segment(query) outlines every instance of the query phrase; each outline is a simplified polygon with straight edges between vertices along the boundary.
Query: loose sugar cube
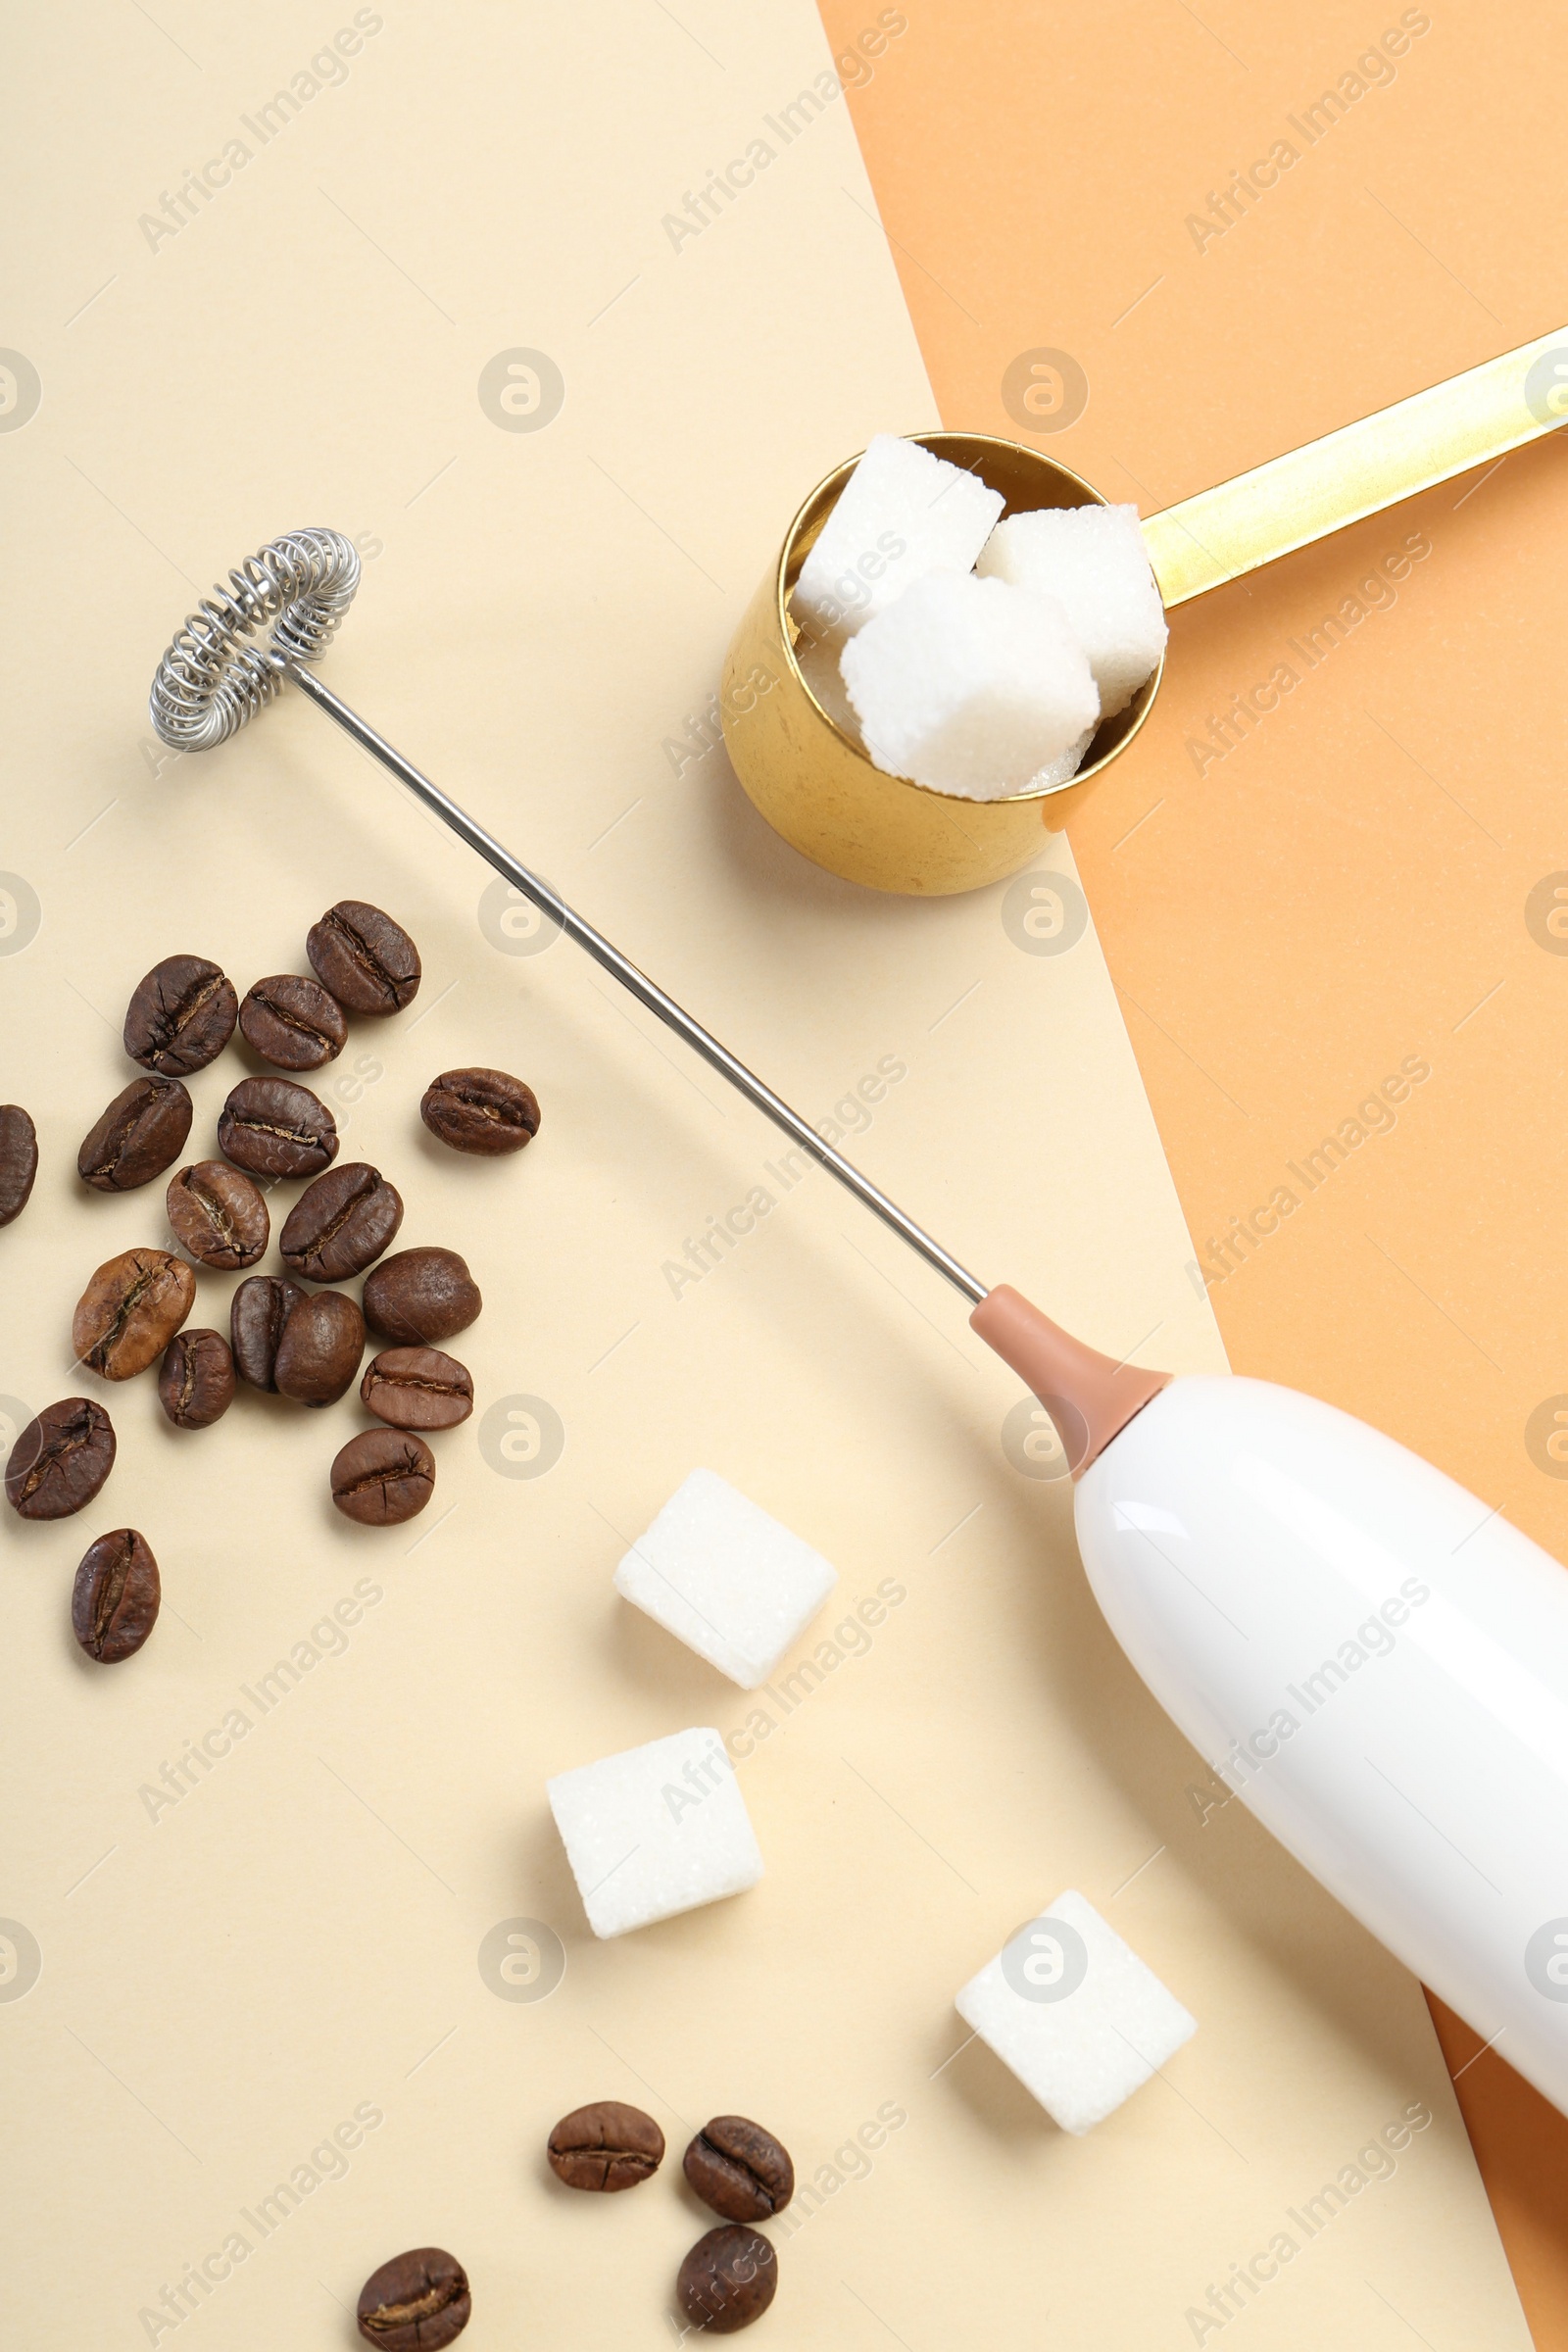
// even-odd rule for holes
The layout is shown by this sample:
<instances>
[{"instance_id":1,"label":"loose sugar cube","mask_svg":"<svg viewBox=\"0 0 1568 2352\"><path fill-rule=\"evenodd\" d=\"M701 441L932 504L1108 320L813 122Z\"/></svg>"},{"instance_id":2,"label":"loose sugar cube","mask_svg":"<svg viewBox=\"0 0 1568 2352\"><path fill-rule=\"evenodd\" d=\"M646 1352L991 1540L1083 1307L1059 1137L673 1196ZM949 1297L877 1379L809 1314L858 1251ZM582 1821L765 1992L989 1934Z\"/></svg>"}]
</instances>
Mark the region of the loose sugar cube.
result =
<instances>
[{"instance_id":1,"label":"loose sugar cube","mask_svg":"<svg viewBox=\"0 0 1568 2352\"><path fill-rule=\"evenodd\" d=\"M1197 2031L1197 2023L1079 1892L1069 1890L1059 1895L1045 1914L1024 1926L956 1996L957 2013L1005 2063L1064 2132L1081 2135L1102 2121L1168 2060Z\"/></svg>"},{"instance_id":2,"label":"loose sugar cube","mask_svg":"<svg viewBox=\"0 0 1568 2352\"><path fill-rule=\"evenodd\" d=\"M1161 658L1168 633L1135 506L1086 506L1070 509L1046 509L1011 515L997 525L978 560L978 573L1058 600L1087 655L1100 694L1102 718L1122 710Z\"/></svg>"},{"instance_id":3,"label":"loose sugar cube","mask_svg":"<svg viewBox=\"0 0 1568 2352\"><path fill-rule=\"evenodd\" d=\"M796 616L815 633L842 638L853 634L914 581L937 567L966 571L972 567L1003 509L1004 499L966 470L938 458L914 442L886 434L875 436L853 471L804 564L793 596Z\"/></svg>"},{"instance_id":4,"label":"loose sugar cube","mask_svg":"<svg viewBox=\"0 0 1568 2352\"><path fill-rule=\"evenodd\" d=\"M997 579L935 571L909 588L845 645L840 667L870 757L878 767L932 788L976 799L998 798L1026 789L1040 771L1074 746L1099 720L1098 697L1088 662L1058 603Z\"/></svg>"},{"instance_id":5,"label":"loose sugar cube","mask_svg":"<svg viewBox=\"0 0 1568 2352\"><path fill-rule=\"evenodd\" d=\"M546 1785L549 1801L594 1935L605 1939L744 1890L761 1879L763 1864L734 1772L717 1730L698 1726L557 1776Z\"/></svg>"},{"instance_id":6,"label":"loose sugar cube","mask_svg":"<svg viewBox=\"0 0 1568 2352\"><path fill-rule=\"evenodd\" d=\"M685 1481L619 1563L614 1576L615 1590L745 1690L761 1687L826 1599L838 1574L823 1557L715 1473L699 1467Z\"/></svg>"}]
</instances>

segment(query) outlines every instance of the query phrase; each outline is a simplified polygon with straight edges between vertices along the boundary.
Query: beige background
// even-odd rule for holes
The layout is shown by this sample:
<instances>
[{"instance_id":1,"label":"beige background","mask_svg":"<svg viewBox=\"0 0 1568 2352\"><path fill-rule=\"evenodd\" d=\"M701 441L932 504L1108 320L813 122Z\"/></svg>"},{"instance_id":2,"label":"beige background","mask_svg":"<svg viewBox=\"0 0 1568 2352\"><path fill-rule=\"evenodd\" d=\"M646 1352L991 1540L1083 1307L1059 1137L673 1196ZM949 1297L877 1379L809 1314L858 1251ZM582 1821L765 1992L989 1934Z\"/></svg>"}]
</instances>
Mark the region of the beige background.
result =
<instances>
[{"instance_id":1,"label":"beige background","mask_svg":"<svg viewBox=\"0 0 1568 2352\"><path fill-rule=\"evenodd\" d=\"M513 956L476 864L299 706L204 762L160 760L141 713L157 653L213 569L292 521L331 520L365 541L363 601L325 674L819 1119L888 1054L908 1065L856 1147L870 1169L988 1277L1015 1279L1100 1346L1193 1369L1224 1360L1093 930L1057 956L1022 953L1004 891L936 906L874 900L803 866L753 819L716 752L674 770L668 749L710 695L725 635L802 493L873 430L930 423L934 406L839 100L699 239L673 251L661 220L827 64L805 5L629 5L564 23L545 10L384 8L361 52L174 237L150 248L137 220L351 21L288 4L257 21L166 5L62 10L24 28L29 125L7 166L30 191L3 336L39 369L43 406L0 446L17 562L1 643L10 693L3 866L37 893L42 927L1 962L6 1095L35 1109L46 1167L27 1219L0 1237L8 1296L0 1388L28 1408L69 1390L68 1310L94 1262L160 1230L160 1189L101 1201L69 1175L79 1134L126 1075L116 1034L128 987L155 956L188 945L248 980L298 961L307 923L339 894L386 903L419 938L427 979L409 1016L357 1030L321 1091L409 1202L403 1239L463 1247L488 1298L463 1348L482 1399L546 1398L566 1449L539 1480L499 1476L473 1424L441 1443L437 1499L407 1531L352 1531L324 1501L324 1467L358 1411L308 1417L250 1395L203 1437L167 1431L148 1381L112 1396L122 1458L99 1505L56 1528L4 1527L13 1830L2 1904L42 1945L41 1980L4 2011L9 2210L55 2303L13 2315L19 2343L147 2341L138 2312L239 2227L253 2251L165 2343L345 2345L359 2280L402 2244L449 2243L475 2279L472 2341L667 2342L667 2281L704 2218L670 2179L610 2208L555 2189L537 2152L558 2112L595 2094L645 2100L673 2139L721 2107L763 2116L831 2194L787 2242L776 2336L852 2347L1048 2328L1062 2346L1192 2342L1185 2312L1413 2099L1437 2120L1248 2312L1253 2344L1523 2344L1522 2324L1417 1988L1233 1808L1199 1828L1194 1759L1120 1660L1076 1572L1065 1483L1021 1478L999 1444L1017 1393L939 1286L814 1174L718 1269L674 1299L661 1266L765 1176L773 1139L564 946ZM695 1461L720 1469L839 1562L845 1606L892 1577L907 1597L744 1767L768 1877L753 1895L608 1946L589 1937L542 1799L546 1774L690 1722L740 1723L752 1703L612 1600L617 1552ZM1062 2139L952 2015L952 1991L1063 1884L1079 1885L1200 2017L1201 2033L1158 2082L1086 2143ZM106 1675L75 1655L65 1622L72 1568L91 1534L132 1522L164 1564L166 1613L145 1655ZM416 1095L433 1071L469 1059L514 1066L539 1089L546 1126L525 1160L454 1163L417 1127ZM565 1943L565 1981L538 2005L498 2000L475 1965L486 1933L515 1916L547 1922ZM551 354L567 399L544 432L500 432L474 397L485 363L517 346ZM384 2120L265 2242L241 2219L362 2104ZM381 1596L265 1718L241 1696L366 1577ZM249 1735L155 1824L137 1791L238 1703ZM833 2156L884 2106L907 2115L862 2176ZM194 1081L200 1149L241 1055ZM203 1275L199 1315L221 1324L230 1283Z\"/></svg>"}]
</instances>

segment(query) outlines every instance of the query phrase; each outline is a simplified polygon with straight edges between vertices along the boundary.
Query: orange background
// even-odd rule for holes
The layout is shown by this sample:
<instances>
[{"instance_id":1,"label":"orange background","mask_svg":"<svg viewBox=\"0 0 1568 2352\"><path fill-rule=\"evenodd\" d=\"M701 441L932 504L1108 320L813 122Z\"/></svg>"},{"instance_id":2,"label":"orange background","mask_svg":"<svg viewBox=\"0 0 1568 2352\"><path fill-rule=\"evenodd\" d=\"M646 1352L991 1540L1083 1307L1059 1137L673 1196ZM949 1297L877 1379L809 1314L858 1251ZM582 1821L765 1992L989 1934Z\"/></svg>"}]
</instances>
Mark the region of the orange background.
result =
<instances>
[{"instance_id":1,"label":"orange background","mask_svg":"<svg viewBox=\"0 0 1568 2352\"><path fill-rule=\"evenodd\" d=\"M1568 1391L1564 949L1527 901L1568 862L1558 708L1568 621L1556 564L1568 524L1568 435L1434 492L1176 612L1164 685L1150 723L1069 829L1199 1255L1285 1184L1301 1205L1210 1293L1234 1367L1332 1398L1433 1458L1560 1556L1568 1549L1568 1488L1532 1416ZM1308 12L1242 0L1144 0L1078 12L1016 0L908 0L906 28L855 70L854 118L946 425L1029 438L1145 514L1556 325L1567 311L1559 253L1568 166L1560 103L1568 20L1549 8L1322 0ZM1439 2031L1538 2345L1568 2347L1568 2126L1465 2027L1439 2010ZM1188 745L1287 652L1415 529L1433 552L1245 742L1200 766ZM1088 407L1066 430L1030 433L1002 399L1008 363L1035 346L1068 351L1088 374ZM1432 1065L1397 1116L1311 1194L1289 1172L1411 1054ZM1312 145L1292 124L1384 34L1422 16L1428 28ZM1283 136L1300 158L1220 236L1197 236L1188 219ZM834 49L847 52L883 15L865 0L821 0Z\"/></svg>"}]
</instances>

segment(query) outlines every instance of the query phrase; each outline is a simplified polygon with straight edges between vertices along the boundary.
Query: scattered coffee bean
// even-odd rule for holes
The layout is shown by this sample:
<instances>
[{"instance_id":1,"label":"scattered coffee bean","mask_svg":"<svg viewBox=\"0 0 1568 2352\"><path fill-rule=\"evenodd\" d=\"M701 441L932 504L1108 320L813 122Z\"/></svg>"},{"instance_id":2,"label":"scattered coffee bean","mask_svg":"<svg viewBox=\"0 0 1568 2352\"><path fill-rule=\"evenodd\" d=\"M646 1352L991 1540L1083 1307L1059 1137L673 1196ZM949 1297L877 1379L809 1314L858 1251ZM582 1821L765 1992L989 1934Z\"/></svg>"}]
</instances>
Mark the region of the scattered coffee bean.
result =
<instances>
[{"instance_id":1,"label":"scattered coffee bean","mask_svg":"<svg viewBox=\"0 0 1568 2352\"><path fill-rule=\"evenodd\" d=\"M338 1138L331 1112L310 1090L286 1080L253 1076L237 1084L226 1100L217 1124L220 1149L230 1161L255 1173L270 1177L313 1176L330 1164L337 1154Z\"/></svg>"},{"instance_id":2,"label":"scattered coffee bean","mask_svg":"<svg viewBox=\"0 0 1568 2352\"><path fill-rule=\"evenodd\" d=\"M187 1318L195 1299L195 1275L190 1265L164 1250L137 1247L111 1259L96 1270L76 1307L73 1323L73 1345L77 1360L109 1380L120 1381L138 1375L161 1354Z\"/></svg>"},{"instance_id":3,"label":"scattered coffee bean","mask_svg":"<svg viewBox=\"0 0 1568 2352\"><path fill-rule=\"evenodd\" d=\"M769 2219L789 2204L795 2187L794 2168L788 2152L773 2135L752 2121L735 2115L712 2118L688 2144L683 2161L684 2175L697 2196L729 2222L750 2223Z\"/></svg>"},{"instance_id":4,"label":"scattered coffee bean","mask_svg":"<svg viewBox=\"0 0 1568 2352\"><path fill-rule=\"evenodd\" d=\"M279 1394L311 1407L320 1407L335 1401L347 1392L359 1371L365 1346L365 1325L359 1305L342 1292L324 1291L301 1298L288 1314L275 1353L272 1383Z\"/></svg>"},{"instance_id":5,"label":"scattered coffee bean","mask_svg":"<svg viewBox=\"0 0 1568 2352\"><path fill-rule=\"evenodd\" d=\"M188 1135L194 1113L190 1095L180 1080L149 1075L132 1082L108 1105L81 1144L77 1159L78 1175L87 1185L102 1192L122 1192L141 1186L159 1174L178 1156Z\"/></svg>"},{"instance_id":6,"label":"scattered coffee bean","mask_svg":"<svg viewBox=\"0 0 1568 2352\"><path fill-rule=\"evenodd\" d=\"M230 1347L218 1332L208 1328L186 1329L175 1336L165 1353L158 1380L159 1399L170 1422L178 1429L195 1430L211 1426L226 1411L235 1394L235 1372Z\"/></svg>"},{"instance_id":7,"label":"scattered coffee bean","mask_svg":"<svg viewBox=\"0 0 1568 2352\"><path fill-rule=\"evenodd\" d=\"M557 2122L549 2136L547 2151L551 2168L568 2187L613 2193L636 2185L657 2171L664 2152L664 2137L657 2122L646 2113L622 2102L605 2101L588 2104Z\"/></svg>"},{"instance_id":8,"label":"scattered coffee bean","mask_svg":"<svg viewBox=\"0 0 1568 2352\"><path fill-rule=\"evenodd\" d=\"M34 1124L29 1114L18 1104L0 1105L0 1228L15 1220L28 1201L37 1170L38 1154Z\"/></svg>"},{"instance_id":9,"label":"scattered coffee bean","mask_svg":"<svg viewBox=\"0 0 1568 2352\"><path fill-rule=\"evenodd\" d=\"M306 1295L285 1278L253 1276L238 1286L231 1300L230 1331L234 1367L239 1379L269 1394L275 1391L275 1364L279 1345L290 1311Z\"/></svg>"},{"instance_id":10,"label":"scattered coffee bean","mask_svg":"<svg viewBox=\"0 0 1568 2352\"><path fill-rule=\"evenodd\" d=\"M344 1446L331 1464L330 1479L333 1502L346 1516L363 1524L376 1526L399 1524L422 1511L434 1489L435 1465L431 1450L418 1436L384 1428L364 1432Z\"/></svg>"},{"instance_id":11,"label":"scattered coffee bean","mask_svg":"<svg viewBox=\"0 0 1568 2352\"><path fill-rule=\"evenodd\" d=\"M727 2226L709 2230L687 2254L677 2278L676 2298L682 2314L695 2328L716 2335L741 2330L762 2316L775 2296L778 2273L776 2252L768 2239L752 2228Z\"/></svg>"},{"instance_id":12,"label":"scattered coffee bean","mask_svg":"<svg viewBox=\"0 0 1568 2352\"><path fill-rule=\"evenodd\" d=\"M420 1103L420 1116L428 1129L451 1148L466 1153L493 1156L522 1150L532 1139L540 1126L540 1107L530 1087L506 1073L486 1068L466 1068L440 1074L427 1089Z\"/></svg>"},{"instance_id":13,"label":"scattered coffee bean","mask_svg":"<svg viewBox=\"0 0 1568 2352\"><path fill-rule=\"evenodd\" d=\"M425 1347L397 1348L378 1354L367 1369L361 1387L362 1401L378 1418L393 1428L426 1431L450 1428L468 1418L474 1405L471 1376L456 1358Z\"/></svg>"},{"instance_id":14,"label":"scattered coffee bean","mask_svg":"<svg viewBox=\"0 0 1568 2352\"><path fill-rule=\"evenodd\" d=\"M417 950L406 930L381 910L363 902L341 901L309 930L307 956L319 980L342 1006L352 1013L385 1015L401 1010L412 1001L419 986L421 967Z\"/></svg>"},{"instance_id":15,"label":"scattered coffee bean","mask_svg":"<svg viewBox=\"0 0 1568 2352\"><path fill-rule=\"evenodd\" d=\"M395 1236L405 1210L398 1191L368 1163L346 1163L317 1178L304 1192L287 1218L280 1237L280 1252L293 1273L316 1282L334 1282L361 1272L380 1256Z\"/></svg>"},{"instance_id":16,"label":"scattered coffee bean","mask_svg":"<svg viewBox=\"0 0 1568 2352\"><path fill-rule=\"evenodd\" d=\"M96 1401L72 1396L49 1406L23 1430L12 1448L5 1473L6 1500L24 1519L48 1521L74 1514L95 1498L108 1477L116 1456L116 1438L108 1413Z\"/></svg>"},{"instance_id":17,"label":"scattered coffee bean","mask_svg":"<svg viewBox=\"0 0 1568 2352\"><path fill-rule=\"evenodd\" d=\"M364 1285L363 1302L367 1320L390 1340L408 1346L437 1343L453 1337L471 1325L481 1311L482 1298L462 1255L445 1248L426 1246L403 1250L377 1264Z\"/></svg>"},{"instance_id":18,"label":"scattered coffee bean","mask_svg":"<svg viewBox=\"0 0 1568 2352\"><path fill-rule=\"evenodd\" d=\"M239 1007L239 1030L257 1054L276 1066L293 1070L315 1069L335 1058L347 1041L347 1024L341 1004L317 979L290 974L264 979L253 985Z\"/></svg>"},{"instance_id":19,"label":"scattered coffee bean","mask_svg":"<svg viewBox=\"0 0 1568 2352\"><path fill-rule=\"evenodd\" d=\"M131 999L123 1026L123 1047L132 1059L166 1076L184 1077L210 1064L223 1049L234 1030L238 1007L235 989L217 964L190 955L177 955L162 960L139 983Z\"/></svg>"},{"instance_id":20,"label":"scattered coffee bean","mask_svg":"<svg viewBox=\"0 0 1568 2352\"><path fill-rule=\"evenodd\" d=\"M384 2352L436 2352L452 2343L466 2326L471 2312L470 2288L463 2268L452 2255L439 2248L423 2248L402 2253L377 2269L362 2287L356 2312L360 2333Z\"/></svg>"},{"instance_id":21,"label":"scattered coffee bean","mask_svg":"<svg viewBox=\"0 0 1568 2352\"><path fill-rule=\"evenodd\" d=\"M72 1629L80 1647L99 1663L116 1663L135 1653L149 1638L159 1611L161 1589L158 1565L144 1538L136 1530L121 1529L98 1539L85 1553L76 1571L72 1603Z\"/></svg>"},{"instance_id":22,"label":"scattered coffee bean","mask_svg":"<svg viewBox=\"0 0 1568 2352\"><path fill-rule=\"evenodd\" d=\"M190 1255L207 1266L225 1271L241 1270L254 1264L266 1251L270 1228L268 1206L261 1193L249 1177L223 1160L209 1159L184 1167L171 1180L166 1197L167 1217L175 1239Z\"/></svg>"}]
</instances>

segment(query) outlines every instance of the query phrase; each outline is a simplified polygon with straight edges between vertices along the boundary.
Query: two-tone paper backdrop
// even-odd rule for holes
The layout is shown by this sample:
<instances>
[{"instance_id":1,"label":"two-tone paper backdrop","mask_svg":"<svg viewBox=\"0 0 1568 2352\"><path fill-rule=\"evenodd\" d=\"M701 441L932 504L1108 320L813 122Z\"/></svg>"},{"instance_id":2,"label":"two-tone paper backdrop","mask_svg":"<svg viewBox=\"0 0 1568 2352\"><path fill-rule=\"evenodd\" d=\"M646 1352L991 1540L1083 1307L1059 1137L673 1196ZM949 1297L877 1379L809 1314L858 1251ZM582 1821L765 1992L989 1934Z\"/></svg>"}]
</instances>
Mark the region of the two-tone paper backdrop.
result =
<instances>
[{"instance_id":1,"label":"two-tone paper backdrop","mask_svg":"<svg viewBox=\"0 0 1568 2352\"><path fill-rule=\"evenodd\" d=\"M1568 473L1567 437L1524 453L1180 612L1159 704L1135 752L1100 783L1071 836L1200 1256L1285 1185L1300 1206L1256 1249L1239 1248L1210 1296L1235 1367L1328 1396L1427 1452L1554 1551L1568 1546L1564 1455L1563 990L1562 547ZM1147 513L1568 320L1561 262L1563 22L1553 10L1439 4L1413 11L1332 0L1306 14L1241 0L1064 11L931 0L851 104L945 421L1028 438ZM1444 2016L1445 2043L1539 2344L1568 2346L1568 2127L1475 2035ZM1433 1068L1417 1099L1315 1188L1292 1175L1410 1053ZM1391 597L1376 585L1328 660L1292 656L1412 530L1432 547ZM1212 727L1283 659L1302 682L1245 741ZM865 22L856 0L828 0L824 16L841 43ZM1072 399L1052 408L1062 373L1052 351L1076 363Z\"/></svg>"},{"instance_id":2,"label":"two-tone paper backdrop","mask_svg":"<svg viewBox=\"0 0 1568 2352\"><path fill-rule=\"evenodd\" d=\"M6 431L4 1087L37 1114L45 1160L33 1205L0 1240L7 1412L70 1392L69 1311L94 1263L161 1231L161 1188L104 1200L75 1186L75 1144L127 1072L117 1035L128 988L157 956L190 947L249 980L299 963L306 925L340 894L385 903L423 946L424 989L399 1021L360 1025L322 1085L346 1139L405 1192L404 1239L464 1249L487 1299L465 1342L480 1412L440 1446L436 1498L406 1530L352 1530L326 1502L326 1463L361 1416L246 1396L204 1436L163 1426L149 1380L111 1394L122 1455L99 1504L54 1528L6 1523L5 2160L18 2344L347 2345L362 2278L401 2246L446 2243L474 2278L473 2345L665 2343L673 2271L707 2218L669 2176L612 2204L560 2190L540 2157L554 2116L595 2095L647 2103L674 2144L716 2110L758 2114L789 2139L810 2193L784 2238L774 2340L911 2350L988 2335L1079 2348L1212 2341L1231 2273L1288 2232L1294 2253L1232 2327L1257 2346L1523 2346L1523 2322L1419 1989L1234 1808L1201 1826L1190 1792L1200 1768L1119 1658L1076 1569L1066 1483L1019 1441L1020 1396L940 1286L815 1174L785 1190L772 1138L306 708L287 702L220 756L169 761L142 716L149 673L174 622L218 569L290 523L328 520L359 538L368 576L329 677L779 1083L989 1277L1014 1279L1100 1346L1191 1369L1224 1361L1120 1012L1063 844L1042 840L1065 926L1026 922L1035 883L936 906L871 898L807 867L759 824L704 733L723 642L801 495L874 429L928 424L936 408L817 20L802 0L622 0L611 10L276 5L261 17L106 0L35 15L14 39ZM543 1801L546 1775L687 1724L740 1725L753 1704L612 1596L622 1542L698 1461L722 1471L840 1563L843 1608L884 1589L875 1634L845 1632L742 1770L768 1875L749 1896L607 1946L590 1938ZM954 2017L952 1993L1024 1916L1077 1885L1200 2017L1198 2039L1090 2140L1066 2140ZM165 1614L141 1656L105 1672L74 1652L66 1621L73 1568L89 1536L131 1522L163 1562ZM416 1102L435 1071L470 1060L514 1067L539 1090L544 1131L521 1160L458 1163L422 1134ZM760 1187L769 1213L694 1285L666 1270ZM736 157L755 176L691 235L669 225ZM565 1959L542 1999L514 2000L517 1933ZM245 1058L236 1051L195 1080L197 1151ZM1409 2109L1432 2116L1391 2167L1359 2153ZM1355 2190L1312 2234L1291 2219L1335 2180ZM924 37L913 16L877 53L889 77ZM231 1282L202 1275L198 1317L221 1324Z\"/></svg>"}]
</instances>

